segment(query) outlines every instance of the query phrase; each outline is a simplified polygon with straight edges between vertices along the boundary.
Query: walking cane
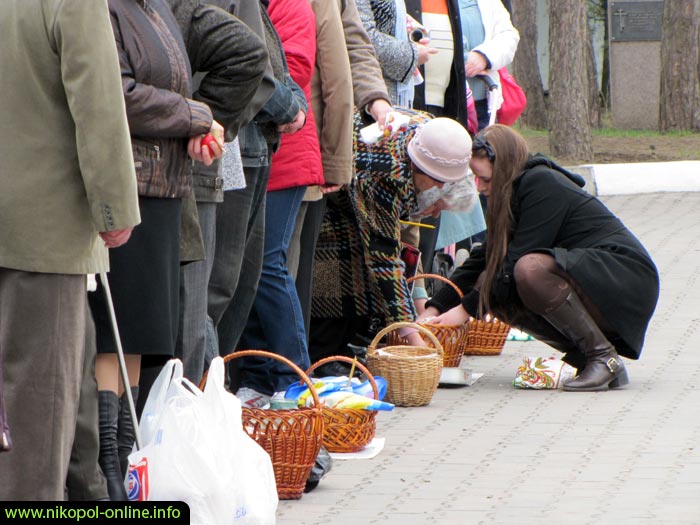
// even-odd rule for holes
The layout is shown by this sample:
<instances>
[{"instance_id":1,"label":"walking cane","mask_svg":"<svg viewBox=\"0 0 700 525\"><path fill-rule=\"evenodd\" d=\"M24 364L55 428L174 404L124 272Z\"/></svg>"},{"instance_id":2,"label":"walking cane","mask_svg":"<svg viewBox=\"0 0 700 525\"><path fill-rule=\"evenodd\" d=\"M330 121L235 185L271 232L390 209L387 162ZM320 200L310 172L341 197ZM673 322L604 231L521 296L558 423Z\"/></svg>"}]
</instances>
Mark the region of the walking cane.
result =
<instances>
[{"instance_id":1,"label":"walking cane","mask_svg":"<svg viewBox=\"0 0 700 525\"><path fill-rule=\"evenodd\" d=\"M122 345L113 304L111 292L106 273L103 272L99 274L101 283L102 283L108 307L109 315L112 327L115 345L125 393L128 401L129 409L134 431L136 446L140 450L142 446L140 432L134 402L132 397L128 375L126 367Z\"/></svg>"}]
</instances>

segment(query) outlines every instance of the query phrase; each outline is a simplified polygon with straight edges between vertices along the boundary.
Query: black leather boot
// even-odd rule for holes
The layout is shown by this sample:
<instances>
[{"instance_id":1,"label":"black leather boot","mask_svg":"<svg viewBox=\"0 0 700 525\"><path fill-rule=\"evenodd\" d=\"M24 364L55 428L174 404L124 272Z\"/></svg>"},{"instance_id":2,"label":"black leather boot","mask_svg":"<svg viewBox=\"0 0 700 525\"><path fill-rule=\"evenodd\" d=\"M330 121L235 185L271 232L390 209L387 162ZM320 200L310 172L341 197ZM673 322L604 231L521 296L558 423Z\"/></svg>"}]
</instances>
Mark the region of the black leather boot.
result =
<instances>
[{"instance_id":1,"label":"black leather boot","mask_svg":"<svg viewBox=\"0 0 700 525\"><path fill-rule=\"evenodd\" d=\"M576 348L585 356L585 365L582 370L579 368L577 377L564 384L563 389L567 391L598 391L621 387L629 383L625 366L612 345L603 334L576 294L572 290L563 303L543 316L548 321L573 343Z\"/></svg>"},{"instance_id":2,"label":"black leather boot","mask_svg":"<svg viewBox=\"0 0 700 525\"><path fill-rule=\"evenodd\" d=\"M562 361L573 367L577 369L577 374L581 373L585 367L587 362L586 358L582 353L577 350L566 352L562 358Z\"/></svg>"},{"instance_id":3,"label":"black leather boot","mask_svg":"<svg viewBox=\"0 0 700 525\"><path fill-rule=\"evenodd\" d=\"M117 430L119 411L119 399L116 393L111 391L98 391L99 413L99 428L100 448L98 461L107 481L108 493L112 501L128 501L124 483L124 477L121 473L119 463L117 441Z\"/></svg>"},{"instance_id":4,"label":"black leather boot","mask_svg":"<svg viewBox=\"0 0 700 525\"><path fill-rule=\"evenodd\" d=\"M128 455L132 452L135 439L135 433L128 402L126 394L123 394L119 401L119 414L117 436L119 463L122 477L126 476L128 465ZM137 385L130 388L135 407L138 398L139 388Z\"/></svg>"}]
</instances>

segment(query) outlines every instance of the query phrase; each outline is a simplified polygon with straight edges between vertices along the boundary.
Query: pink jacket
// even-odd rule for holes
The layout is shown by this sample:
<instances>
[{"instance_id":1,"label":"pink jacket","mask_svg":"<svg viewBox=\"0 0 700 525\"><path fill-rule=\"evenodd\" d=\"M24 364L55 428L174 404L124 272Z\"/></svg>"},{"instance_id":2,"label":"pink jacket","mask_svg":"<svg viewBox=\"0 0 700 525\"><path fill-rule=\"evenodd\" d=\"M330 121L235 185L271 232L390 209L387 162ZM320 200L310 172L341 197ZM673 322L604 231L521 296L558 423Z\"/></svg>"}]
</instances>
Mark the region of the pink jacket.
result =
<instances>
[{"instance_id":1,"label":"pink jacket","mask_svg":"<svg viewBox=\"0 0 700 525\"><path fill-rule=\"evenodd\" d=\"M311 81L315 65L316 43L316 26L314 14L307 0L270 0L268 14L281 39L288 64L290 74L294 80L302 89L306 97L309 108L304 127L294 135L283 134L280 147L277 152L273 155L268 190L273 191L292 187L324 184L320 149L315 120L311 106Z\"/></svg>"}]
</instances>

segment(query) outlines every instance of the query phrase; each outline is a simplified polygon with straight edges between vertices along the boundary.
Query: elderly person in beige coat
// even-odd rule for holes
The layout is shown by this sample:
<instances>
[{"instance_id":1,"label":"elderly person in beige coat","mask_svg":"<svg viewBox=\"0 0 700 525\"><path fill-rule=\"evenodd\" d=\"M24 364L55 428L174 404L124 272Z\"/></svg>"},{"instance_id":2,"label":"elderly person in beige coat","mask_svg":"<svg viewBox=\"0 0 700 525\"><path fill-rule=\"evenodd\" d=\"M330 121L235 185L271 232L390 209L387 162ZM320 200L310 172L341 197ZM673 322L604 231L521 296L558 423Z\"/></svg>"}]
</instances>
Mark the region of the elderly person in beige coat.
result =
<instances>
[{"instance_id":1,"label":"elderly person in beige coat","mask_svg":"<svg viewBox=\"0 0 700 525\"><path fill-rule=\"evenodd\" d=\"M4 34L0 54L0 70L13 73L0 76L0 244L0 355L4 360L4 395L15 448L0 457L0 500L62 500L75 428L84 352L87 309L85 274L108 271L107 248L122 245L140 219L136 191L136 180L121 85L119 65L106 3L77 0L46 0L39 2L4 0L0 4L0 33Z\"/></svg>"},{"instance_id":2,"label":"elderly person in beige coat","mask_svg":"<svg viewBox=\"0 0 700 525\"><path fill-rule=\"evenodd\" d=\"M321 149L325 185L308 188L295 224L295 230L289 250L288 261L291 273L296 275L296 285L304 316L306 330L308 335L310 313L312 268L316 243L325 209L325 195L349 183L353 176L353 105L362 110L369 123L373 120L384 126L387 113L392 110L381 69L368 35L364 28L354 0L309 0L316 16L317 38L316 69L312 82L311 102L316 119ZM338 38L337 34L344 34L344 39Z\"/></svg>"}]
</instances>

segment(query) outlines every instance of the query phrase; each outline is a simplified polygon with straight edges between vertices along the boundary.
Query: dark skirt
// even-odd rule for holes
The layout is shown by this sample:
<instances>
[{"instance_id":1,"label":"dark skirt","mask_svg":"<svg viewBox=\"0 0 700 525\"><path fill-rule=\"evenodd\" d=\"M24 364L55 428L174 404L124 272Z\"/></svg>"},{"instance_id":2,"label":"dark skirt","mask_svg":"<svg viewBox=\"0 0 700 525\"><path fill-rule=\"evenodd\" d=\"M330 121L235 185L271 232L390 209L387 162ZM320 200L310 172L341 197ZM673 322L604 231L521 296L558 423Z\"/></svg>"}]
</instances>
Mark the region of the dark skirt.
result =
<instances>
[{"instance_id":1,"label":"dark skirt","mask_svg":"<svg viewBox=\"0 0 700 525\"><path fill-rule=\"evenodd\" d=\"M178 332L180 261L180 229L182 200L139 197L140 210L142 222L135 228L129 241L121 247L110 250L110 271L108 276L124 354L173 356ZM113 333L104 293L98 278L98 291L89 294L89 300L96 327L97 349L99 353L116 353Z\"/></svg>"}]
</instances>

